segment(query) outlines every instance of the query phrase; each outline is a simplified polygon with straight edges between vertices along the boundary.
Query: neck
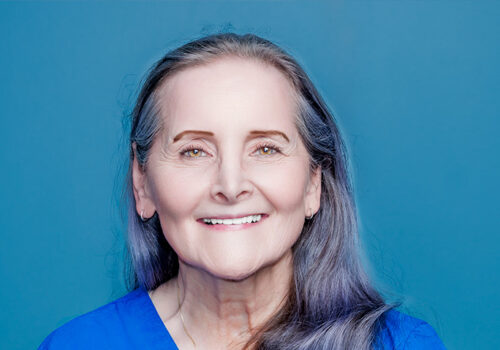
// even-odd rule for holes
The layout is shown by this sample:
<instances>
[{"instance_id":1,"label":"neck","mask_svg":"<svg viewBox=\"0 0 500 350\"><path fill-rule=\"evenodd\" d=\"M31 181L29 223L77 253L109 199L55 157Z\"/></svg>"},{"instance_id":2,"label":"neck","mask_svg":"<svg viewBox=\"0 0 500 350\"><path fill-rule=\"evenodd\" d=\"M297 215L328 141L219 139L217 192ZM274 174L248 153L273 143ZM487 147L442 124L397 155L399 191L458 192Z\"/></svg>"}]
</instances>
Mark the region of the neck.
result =
<instances>
[{"instance_id":1,"label":"neck","mask_svg":"<svg viewBox=\"0 0 500 350\"><path fill-rule=\"evenodd\" d=\"M288 294L292 273L292 255L291 250L277 262L264 268L247 278L235 281L219 278L200 269L187 265L180 261L178 278L176 282L179 286L181 310L187 330L197 343L199 342L215 344L215 348L221 348L221 344L238 343L242 346L257 329L265 323L284 303ZM202 348L210 348L208 345Z\"/></svg>"}]
</instances>

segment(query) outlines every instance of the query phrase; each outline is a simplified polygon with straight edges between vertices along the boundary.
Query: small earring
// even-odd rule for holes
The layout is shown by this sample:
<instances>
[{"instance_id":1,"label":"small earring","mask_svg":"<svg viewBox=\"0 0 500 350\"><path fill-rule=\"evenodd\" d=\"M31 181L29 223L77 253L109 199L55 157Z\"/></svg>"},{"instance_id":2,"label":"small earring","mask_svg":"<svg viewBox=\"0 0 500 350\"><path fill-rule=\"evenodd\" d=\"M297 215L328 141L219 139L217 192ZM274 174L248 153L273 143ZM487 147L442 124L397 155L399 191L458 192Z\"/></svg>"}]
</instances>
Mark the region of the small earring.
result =
<instances>
[{"instance_id":1,"label":"small earring","mask_svg":"<svg viewBox=\"0 0 500 350\"><path fill-rule=\"evenodd\" d=\"M310 220L310 218L311 220L314 215L314 214L309 215L311 216L306 216L306 219ZM310 211L312 211L311 209Z\"/></svg>"},{"instance_id":2,"label":"small earring","mask_svg":"<svg viewBox=\"0 0 500 350\"><path fill-rule=\"evenodd\" d=\"M140 217L143 222L147 220L143 217L144 209L142 209L140 215Z\"/></svg>"}]
</instances>

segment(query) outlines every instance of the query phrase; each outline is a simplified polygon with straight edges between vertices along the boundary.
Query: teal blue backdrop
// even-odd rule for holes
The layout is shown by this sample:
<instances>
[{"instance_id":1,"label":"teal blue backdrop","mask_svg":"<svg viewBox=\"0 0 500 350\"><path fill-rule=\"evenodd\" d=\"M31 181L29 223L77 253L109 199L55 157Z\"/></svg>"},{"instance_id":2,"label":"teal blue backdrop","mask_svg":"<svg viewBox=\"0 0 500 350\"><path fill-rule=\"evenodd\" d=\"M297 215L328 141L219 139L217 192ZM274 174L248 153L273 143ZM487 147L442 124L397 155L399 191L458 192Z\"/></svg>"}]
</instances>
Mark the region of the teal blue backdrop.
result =
<instances>
[{"instance_id":1,"label":"teal blue backdrop","mask_svg":"<svg viewBox=\"0 0 500 350\"><path fill-rule=\"evenodd\" d=\"M126 153L122 120L131 107L140 81L151 64L169 50L199 36L225 30L254 33L276 42L298 59L338 118L349 147L358 203L365 264L374 280L389 298L405 297L404 311L431 323L449 349L500 349L499 257L498 200L500 196L499 118L500 60L500 7L499 2L467 1L331 1L95 2L21 2L0 2L0 108L1 162L0 329L0 349L34 349L51 330L71 319L123 295L123 234L117 204Z\"/></svg>"}]
</instances>

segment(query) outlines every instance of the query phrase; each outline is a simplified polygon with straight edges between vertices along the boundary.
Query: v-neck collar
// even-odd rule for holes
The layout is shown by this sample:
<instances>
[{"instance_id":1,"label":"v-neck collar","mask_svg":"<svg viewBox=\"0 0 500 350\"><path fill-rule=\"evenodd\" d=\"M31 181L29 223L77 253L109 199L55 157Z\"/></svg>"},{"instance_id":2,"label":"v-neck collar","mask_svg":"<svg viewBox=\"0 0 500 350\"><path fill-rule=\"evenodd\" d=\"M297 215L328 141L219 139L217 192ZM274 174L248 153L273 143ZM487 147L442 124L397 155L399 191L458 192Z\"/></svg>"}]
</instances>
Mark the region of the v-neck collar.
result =
<instances>
[{"instance_id":1,"label":"v-neck collar","mask_svg":"<svg viewBox=\"0 0 500 350\"><path fill-rule=\"evenodd\" d=\"M141 341L141 348L149 349L178 350L178 348L164 324L153 303L146 289L140 287L131 293L137 293L137 303L127 306L131 308L131 313L139 316L137 321L138 333L144 337Z\"/></svg>"}]
</instances>

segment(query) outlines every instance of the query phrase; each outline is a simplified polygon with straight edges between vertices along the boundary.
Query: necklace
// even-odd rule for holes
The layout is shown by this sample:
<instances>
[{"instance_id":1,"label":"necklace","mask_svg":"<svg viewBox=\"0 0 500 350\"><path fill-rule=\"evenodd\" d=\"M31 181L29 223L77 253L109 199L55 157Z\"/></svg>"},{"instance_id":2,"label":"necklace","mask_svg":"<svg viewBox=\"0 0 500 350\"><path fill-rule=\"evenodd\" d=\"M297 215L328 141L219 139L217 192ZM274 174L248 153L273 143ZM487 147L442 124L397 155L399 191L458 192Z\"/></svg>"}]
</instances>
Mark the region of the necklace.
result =
<instances>
[{"instance_id":1,"label":"necklace","mask_svg":"<svg viewBox=\"0 0 500 350\"><path fill-rule=\"evenodd\" d=\"M187 336L189 337L193 344L196 349L196 344L192 337L187 330L181 310L180 297L179 278L177 278L177 291L178 307L181 320L183 327L184 330Z\"/></svg>"}]
</instances>

